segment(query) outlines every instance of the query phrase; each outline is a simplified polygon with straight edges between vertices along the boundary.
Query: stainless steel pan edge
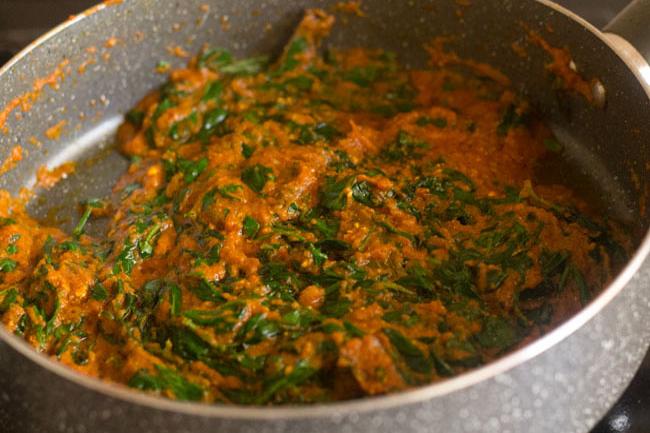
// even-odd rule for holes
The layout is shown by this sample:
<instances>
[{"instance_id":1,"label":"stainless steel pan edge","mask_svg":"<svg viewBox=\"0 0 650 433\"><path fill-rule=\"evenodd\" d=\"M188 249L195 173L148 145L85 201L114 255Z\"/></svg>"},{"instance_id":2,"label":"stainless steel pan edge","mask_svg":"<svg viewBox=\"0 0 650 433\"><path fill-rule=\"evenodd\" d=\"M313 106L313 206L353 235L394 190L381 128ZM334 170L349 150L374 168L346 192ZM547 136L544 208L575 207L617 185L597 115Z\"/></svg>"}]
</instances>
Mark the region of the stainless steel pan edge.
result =
<instances>
[{"instance_id":1,"label":"stainless steel pan edge","mask_svg":"<svg viewBox=\"0 0 650 433\"><path fill-rule=\"evenodd\" d=\"M37 354L19 340L2 330L0 334L9 347L0 348L0 424L8 431L132 431L210 431L217 428L224 431L446 431L586 431L604 412L626 385L639 363L650 339L647 328L648 309L647 288L650 277L647 265L642 272L637 272L650 248L650 241L646 236L628 265L607 290L578 315L538 341L485 367L444 382L401 394L338 404L300 408L240 408L193 405L167 401L138 394L76 374ZM46 43L49 39L87 19L77 18L38 41L29 50ZM604 40L599 32L581 20L571 17L600 40ZM0 77L8 73L26 51L0 71ZM88 18L102 19L113 10L109 8Z\"/></svg>"}]
</instances>

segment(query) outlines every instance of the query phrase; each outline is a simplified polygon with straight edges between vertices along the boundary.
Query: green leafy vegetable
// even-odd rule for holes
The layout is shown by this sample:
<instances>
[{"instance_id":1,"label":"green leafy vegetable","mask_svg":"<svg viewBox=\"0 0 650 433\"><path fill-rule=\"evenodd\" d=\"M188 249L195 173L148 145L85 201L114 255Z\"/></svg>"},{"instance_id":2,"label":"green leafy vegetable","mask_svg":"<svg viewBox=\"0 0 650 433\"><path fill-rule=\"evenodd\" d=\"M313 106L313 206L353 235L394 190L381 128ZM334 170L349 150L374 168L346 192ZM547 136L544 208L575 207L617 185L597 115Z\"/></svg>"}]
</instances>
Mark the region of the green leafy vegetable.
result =
<instances>
[{"instance_id":1,"label":"green leafy vegetable","mask_svg":"<svg viewBox=\"0 0 650 433\"><path fill-rule=\"evenodd\" d=\"M326 257L329 256L334 259L339 260L348 258L350 253L352 252L352 248L350 244L344 241L337 239L325 239L315 243L314 247L323 253Z\"/></svg>"},{"instance_id":2,"label":"green leafy vegetable","mask_svg":"<svg viewBox=\"0 0 650 433\"><path fill-rule=\"evenodd\" d=\"M141 257L145 258L153 256L153 239L160 234L162 226L163 225L159 223L155 223L149 230L143 240L138 243L138 247L140 252Z\"/></svg>"},{"instance_id":3,"label":"green leafy vegetable","mask_svg":"<svg viewBox=\"0 0 650 433\"><path fill-rule=\"evenodd\" d=\"M118 255L115 262L113 269L113 274L119 274L121 271L129 275L136 263L136 254L137 244L132 242L128 237L124 243L123 247L121 251Z\"/></svg>"},{"instance_id":4,"label":"green leafy vegetable","mask_svg":"<svg viewBox=\"0 0 650 433\"><path fill-rule=\"evenodd\" d=\"M432 118L427 116L422 116L417 119L416 122L417 125L423 127L421 126L433 125L439 128L444 128L446 127L448 123L446 119L441 117Z\"/></svg>"},{"instance_id":5,"label":"green leafy vegetable","mask_svg":"<svg viewBox=\"0 0 650 433\"><path fill-rule=\"evenodd\" d=\"M326 254L313 244L309 244L309 249L312 255L312 258L315 265L319 267L323 265L328 258L327 254Z\"/></svg>"},{"instance_id":6,"label":"green leafy vegetable","mask_svg":"<svg viewBox=\"0 0 650 433\"><path fill-rule=\"evenodd\" d=\"M4 314L5 312L9 310L10 306L17 301L18 295L18 291L14 288L4 290L0 291L0 296L2 296L2 302L0 302L0 314Z\"/></svg>"},{"instance_id":7,"label":"green leafy vegetable","mask_svg":"<svg viewBox=\"0 0 650 433\"><path fill-rule=\"evenodd\" d=\"M242 230L245 236L250 239L254 239L261 227L259 223L252 217L247 215L244 219L243 222Z\"/></svg>"},{"instance_id":8,"label":"green leafy vegetable","mask_svg":"<svg viewBox=\"0 0 650 433\"><path fill-rule=\"evenodd\" d=\"M404 131L400 131L395 140L388 145L383 151L382 155L386 160L394 162L406 159L412 159L420 157L421 155L417 150L426 148L427 144L424 142L416 139Z\"/></svg>"},{"instance_id":9,"label":"green leafy vegetable","mask_svg":"<svg viewBox=\"0 0 650 433\"><path fill-rule=\"evenodd\" d=\"M182 294L181 290L179 286L175 284L169 284L168 287L169 291L170 303L170 313L172 317L176 317L180 315L182 304Z\"/></svg>"},{"instance_id":10,"label":"green leafy vegetable","mask_svg":"<svg viewBox=\"0 0 650 433\"><path fill-rule=\"evenodd\" d=\"M374 66L370 66L366 67L355 67L346 72L344 79L348 81L352 82L361 87L367 88L374 82L376 81L378 77L380 72L378 68Z\"/></svg>"},{"instance_id":11,"label":"green leafy vegetable","mask_svg":"<svg viewBox=\"0 0 650 433\"><path fill-rule=\"evenodd\" d=\"M347 198L344 192L351 179L352 178L348 177L338 180L334 177L329 176L325 178L325 182L320 191L320 199L321 205L330 210L336 211L341 210L344 208L347 202Z\"/></svg>"},{"instance_id":12,"label":"green leafy vegetable","mask_svg":"<svg viewBox=\"0 0 650 433\"><path fill-rule=\"evenodd\" d=\"M299 360L293 367L290 373L282 376L269 382L265 387L262 393L253 401L258 404L263 404L269 401L272 397L288 387L300 385L306 381L315 374L318 370L310 365L307 360Z\"/></svg>"},{"instance_id":13,"label":"green leafy vegetable","mask_svg":"<svg viewBox=\"0 0 650 433\"><path fill-rule=\"evenodd\" d=\"M515 105L512 104L507 107L497 128L498 135L502 136L506 136L509 130L518 126L524 125L526 123L527 119L525 114L519 114Z\"/></svg>"},{"instance_id":14,"label":"green leafy vegetable","mask_svg":"<svg viewBox=\"0 0 650 433\"><path fill-rule=\"evenodd\" d=\"M273 179L273 171L269 168L260 164L256 164L243 169L241 176L241 180L252 190L260 194L269 180Z\"/></svg>"},{"instance_id":15,"label":"green leafy vegetable","mask_svg":"<svg viewBox=\"0 0 650 433\"><path fill-rule=\"evenodd\" d=\"M381 200L373 193L372 188L365 180L360 182L356 182L353 184L351 189L353 198L358 202L363 204L369 207L375 208L381 206L382 204Z\"/></svg>"},{"instance_id":16,"label":"green leafy vegetable","mask_svg":"<svg viewBox=\"0 0 650 433\"><path fill-rule=\"evenodd\" d=\"M310 78L304 75L301 75L294 77L284 81L284 86L292 86L302 91L306 91L310 90L312 86L314 81Z\"/></svg>"},{"instance_id":17,"label":"green leafy vegetable","mask_svg":"<svg viewBox=\"0 0 650 433\"><path fill-rule=\"evenodd\" d=\"M226 74L241 75L253 75L259 73L262 69L268 62L268 56L259 56L246 59L239 60L223 66L220 69L221 72Z\"/></svg>"},{"instance_id":18,"label":"green leafy vegetable","mask_svg":"<svg viewBox=\"0 0 650 433\"><path fill-rule=\"evenodd\" d=\"M308 47L308 41L303 37L296 37L289 43L279 67L276 72L276 76L289 71L290 71L296 68L300 63L297 57L300 54L306 51Z\"/></svg>"},{"instance_id":19,"label":"green leafy vegetable","mask_svg":"<svg viewBox=\"0 0 650 433\"><path fill-rule=\"evenodd\" d=\"M192 137L193 132L195 128L194 127L198 122L198 115L196 111L192 111L192 113L186 117L173 123L168 132L168 136L174 141L178 143L185 143L189 141Z\"/></svg>"},{"instance_id":20,"label":"green leafy vegetable","mask_svg":"<svg viewBox=\"0 0 650 433\"><path fill-rule=\"evenodd\" d=\"M12 218L0 217L0 227L3 227L16 224L16 220Z\"/></svg>"},{"instance_id":21,"label":"green leafy vegetable","mask_svg":"<svg viewBox=\"0 0 650 433\"><path fill-rule=\"evenodd\" d=\"M243 189L242 185L238 184L228 184L221 187L215 188L209 191L204 197L202 202L202 206L206 207L214 203L215 199L215 196L217 193L224 198L231 200L239 201L239 198L233 194Z\"/></svg>"},{"instance_id":22,"label":"green leafy vegetable","mask_svg":"<svg viewBox=\"0 0 650 433\"><path fill-rule=\"evenodd\" d=\"M156 374L152 374L147 370L140 370L128 381L128 386L141 390L154 391L160 392L168 389L177 399L195 401L202 400L204 390L199 386L189 381L177 372L169 368L162 365L156 365Z\"/></svg>"},{"instance_id":23,"label":"green leafy vegetable","mask_svg":"<svg viewBox=\"0 0 650 433\"><path fill-rule=\"evenodd\" d=\"M416 372L424 374L429 374L432 368L432 363L418 347L401 333L393 328L384 328L383 331L397 351L401 356L410 369Z\"/></svg>"},{"instance_id":24,"label":"green leafy vegetable","mask_svg":"<svg viewBox=\"0 0 650 433\"><path fill-rule=\"evenodd\" d=\"M492 348L500 350L505 350L519 341L519 338L513 325L512 325L502 318L496 317L490 317L485 320L482 331L477 335L477 339L480 345L487 348Z\"/></svg>"},{"instance_id":25,"label":"green leafy vegetable","mask_svg":"<svg viewBox=\"0 0 650 433\"><path fill-rule=\"evenodd\" d=\"M198 280L198 284L190 286L190 291L196 296L200 299L204 301L209 301L217 303L224 301L224 299L220 292L214 288L212 284L207 281L203 279Z\"/></svg>"},{"instance_id":26,"label":"green leafy vegetable","mask_svg":"<svg viewBox=\"0 0 650 433\"><path fill-rule=\"evenodd\" d=\"M213 188L204 194L204 195L201 202L202 206L202 210L206 209L210 206L215 203L216 199L216 195L218 191L217 188Z\"/></svg>"},{"instance_id":27,"label":"green leafy vegetable","mask_svg":"<svg viewBox=\"0 0 650 433\"><path fill-rule=\"evenodd\" d=\"M202 126L196 137L203 143L208 143L211 136L223 136L228 132L226 126L226 120L228 116L228 112L224 108L217 107L205 113Z\"/></svg>"},{"instance_id":28,"label":"green leafy vegetable","mask_svg":"<svg viewBox=\"0 0 650 433\"><path fill-rule=\"evenodd\" d=\"M220 80L215 80L208 84L201 101L208 101L212 100L216 101L220 98L223 91L223 84Z\"/></svg>"},{"instance_id":29,"label":"green leafy vegetable","mask_svg":"<svg viewBox=\"0 0 650 433\"><path fill-rule=\"evenodd\" d=\"M306 124L302 125L294 122L290 122L289 125L292 130L297 132L298 137L295 141L300 144L310 144L319 141L323 141L330 142L335 138L340 136L342 134L334 127L327 123L323 122L313 125Z\"/></svg>"},{"instance_id":30,"label":"green leafy vegetable","mask_svg":"<svg viewBox=\"0 0 650 433\"><path fill-rule=\"evenodd\" d=\"M341 296L340 288L338 283L326 288L325 299L320 311L324 314L324 315L337 318L342 316L347 313L352 303L350 300Z\"/></svg>"},{"instance_id":31,"label":"green leafy vegetable","mask_svg":"<svg viewBox=\"0 0 650 433\"><path fill-rule=\"evenodd\" d=\"M244 158L249 159L253 154L255 150L255 148L245 143L242 143L242 156L243 154Z\"/></svg>"},{"instance_id":32,"label":"green leafy vegetable","mask_svg":"<svg viewBox=\"0 0 650 433\"><path fill-rule=\"evenodd\" d=\"M85 209L83 214L80 220L77 225L73 230L73 234L78 237L83 233L84 228L90 217L92 213L92 209L96 209L100 208L104 206L104 204L101 200L97 199L90 199L85 202Z\"/></svg>"},{"instance_id":33,"label":"green leafy vegetable","mask_svg":"<svg viewBox=\"0 0 650 433\"><path fill-rule=\"evenodd\" d=\"M102 301L107 299L109 294L108 293L107 289L105 287L102 283L98 281L91 288L90 294L91 298L98 301Z\"/></svg>"},{"instance_id":34,"label":"green leafy vegetable","mask_svg":"<svg viewBox=\"0 0 650 433\"><path fill-rule=\"evenodd\" d=\"M213 70L213 71L217 71L223 66L231 63L233 59L231 54L227 50L219 49L213 49L205 52L199 57L198 62L198 67L206 67Z\"/></svg>"},{"instance_id":35,"label":"green leafy vegetable","mask_svg":"<svg viewBox=\"0 0 650 433\"><path fill-rule=\"evenodd\" d=\"M191 183L207 168L208 164L208 158L203 157L196 161L192 161L183 159L178 159L177 164L180 170L184 175L184 179L186 183Z\"/></svg>"}]
</instances>

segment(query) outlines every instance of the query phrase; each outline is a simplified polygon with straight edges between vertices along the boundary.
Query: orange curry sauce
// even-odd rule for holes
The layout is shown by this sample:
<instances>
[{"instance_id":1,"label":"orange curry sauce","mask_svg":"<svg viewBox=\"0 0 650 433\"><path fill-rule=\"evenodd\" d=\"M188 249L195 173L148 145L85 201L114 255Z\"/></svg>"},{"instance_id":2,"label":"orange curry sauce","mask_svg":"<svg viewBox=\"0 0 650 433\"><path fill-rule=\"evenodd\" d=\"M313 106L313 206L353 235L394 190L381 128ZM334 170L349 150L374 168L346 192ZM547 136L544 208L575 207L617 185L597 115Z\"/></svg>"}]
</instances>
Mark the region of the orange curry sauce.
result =
<instances>
[{"instance_id":1,"label":"orange curry sauce","mask_svg":"<svg viewBox=\"0 0 650 433\"><path fill-rule=\"evenodd\" d=\"M84 214L72 235L37 223L6 193L0 195L0 314L4 325L39 350L80 372L174 399L245 404L313 403L387 393L440 380L483 364L537 336L575 312L607 283L615 265L625 259L625 249L604 223L590 217L587 207L565 187L531 184L535 167L546 152L560 150L557 141L504 84L459 67L408 71L400 67L392 53L365 49L320 52L319 43L333 25L333 17L315 9L307 14L279 59L269 64L266 58L235 59L225 50L207 50L190 62L188 68L171 71L169 82L138 103L118 132L118 147L132 162L107 199L86 201ZM106 236L94 239L83 233L87 220L98 216L110 219Z\"/></svg>"}]
</instances>

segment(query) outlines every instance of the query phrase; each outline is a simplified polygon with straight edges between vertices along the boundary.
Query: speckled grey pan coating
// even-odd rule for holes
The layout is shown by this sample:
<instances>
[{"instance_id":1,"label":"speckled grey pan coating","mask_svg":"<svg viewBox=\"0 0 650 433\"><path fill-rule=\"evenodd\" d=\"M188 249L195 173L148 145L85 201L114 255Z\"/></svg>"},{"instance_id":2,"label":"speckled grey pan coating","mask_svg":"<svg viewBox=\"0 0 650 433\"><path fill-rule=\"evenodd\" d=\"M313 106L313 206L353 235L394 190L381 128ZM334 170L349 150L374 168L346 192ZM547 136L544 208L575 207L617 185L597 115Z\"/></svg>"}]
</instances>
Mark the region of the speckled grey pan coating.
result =
<instances>
[{"instance_id":1,"label":"speckled grey pan coating","mask_svg":"<svg viewBox=\"0 0 650 433\"><path fill-rule=\"evenodd\" d=\"M626 282L644 260L639 255L613 285L576 317L539 341L488 366L453 379L403 394L307 408L239 408L182 404L137 394L77 375L36 354L21 341L0 330L0 430L7 432L248 432L255 433L278 432L445 432L586 432L609 408L634 374L650 342L650 262ZM529 98L567 145L566 162L550 176L570 183L601 198L605 211L627 222L640 247L649 227L649 214L640 214L641 191L649 191L650 107L646 93L623 62L591 29L538 2L483 0L468 8L451 1L363 1L366 18L345 17L328 42L337 46L376 46L394 50L405 64L423 66L422 44L437 35L454 35L450 43L460 54L491 63L511 77L515 89ZM330 7L335 1L265 1L219 0L205 1L127 0L69 24L0 72L0 107L31 88L33 80L50 72L65 58L70 60L70 72L57 91L48 88L21 120L9 117L9 134L0 136L1 155L20 142L31 153L16 169L0 179L0 187L15 191L33 181L34 170L43 163L55 164L67 158L94 154L120 118L142 95L166 79L153 70L161 59L178 66L185 62L169 54L168 47L180 45L190 52L197 51L204 42L229 48L239 55L278 52L306 6ZM521 21L544 34L551 44L569 48L580 71L587 77L597 77L606 88L607 100L603 109L590 106L581 98L555 91L543 64L549 60L539 49L526 44ZM126 162L112 152L34 201L32 210L39 215L58 204L71 221L76 217L75 200L105 193ZM60 140L46 140L43 131L63 119L68 121ZM527 48L530 59L519 58L510 47L515 40ZM44 142L41 150L27 144L32 135ZM105 42L111 35L120 38L116 46L107 49ZM97 61L80 74L77 67L93 58ZM86 50L93 45L98 52L94 55ZM207 15L201 4L210 5Z\"/></svg>"}]
</instances>

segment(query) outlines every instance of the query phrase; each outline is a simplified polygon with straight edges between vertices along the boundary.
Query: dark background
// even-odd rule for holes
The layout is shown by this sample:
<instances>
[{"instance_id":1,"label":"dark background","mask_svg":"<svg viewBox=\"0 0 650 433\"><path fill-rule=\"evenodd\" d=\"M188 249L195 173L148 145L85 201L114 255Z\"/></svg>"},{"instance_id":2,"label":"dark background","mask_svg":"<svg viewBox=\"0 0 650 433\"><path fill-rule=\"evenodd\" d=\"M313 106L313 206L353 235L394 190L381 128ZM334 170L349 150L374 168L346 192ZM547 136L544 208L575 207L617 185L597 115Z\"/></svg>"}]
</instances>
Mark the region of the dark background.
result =
<instances>
[{"instance_id":1,"label":"dark background","mask_svg":"<svg viewBox=\"0 0 650 433\"><path fill-rule=\"evenodd\" d=\"M65 19L95 4L98 0L0 0L0 66L31 41ZM608 414L591 433L650 433L650 353L626 392ZM627 4L630 0L555 0L559 3L579 14L601 29L611 18Z\"/></svg>"}]
</instances>

